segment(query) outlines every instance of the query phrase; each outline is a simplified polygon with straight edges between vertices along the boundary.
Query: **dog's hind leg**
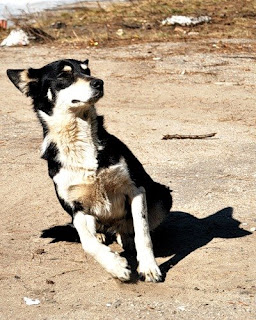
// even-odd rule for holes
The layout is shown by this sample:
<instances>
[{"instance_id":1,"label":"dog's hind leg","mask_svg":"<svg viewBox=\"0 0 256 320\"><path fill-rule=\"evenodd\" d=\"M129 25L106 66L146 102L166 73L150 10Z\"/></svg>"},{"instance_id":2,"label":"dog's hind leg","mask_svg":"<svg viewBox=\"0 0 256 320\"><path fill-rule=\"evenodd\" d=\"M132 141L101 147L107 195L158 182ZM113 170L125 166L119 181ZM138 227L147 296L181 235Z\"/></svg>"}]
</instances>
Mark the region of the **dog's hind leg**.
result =
<instances>
[{"instance_id":1,"label":"dog's hind leg","mask_svg":"<svg viewBox=\"0 0 256 320\"><path fill-rule=\"evenodd\" d=\"M139 273L142 278L149 282L158 282L162 280L161 272L158 266L157 266L153 252L153 248L149 230L148 219L147 207L145 190L142 186L136 190L136 191L132 198L131 205L133 221L135 234L135 245L137 253L137 258L139 265Z\"/></svg>"},{"instance_id":2,"label":"dog's hind leg","mask_svg":"<svg viewBox=\"0 0 256 320\"><path fill-rule=\"evenodd\" d=\"M81 242L82 246L86 253L91 254L112 276L121 280L122 281L126 281L130 280L130 274L131 272L128 268L127 261L126 259L111 251L110 248L100 243L96 237L96 224L94 216L84 214L81 210L74 215L73 223L79 235Z\"/></svg>"}]
</instances>

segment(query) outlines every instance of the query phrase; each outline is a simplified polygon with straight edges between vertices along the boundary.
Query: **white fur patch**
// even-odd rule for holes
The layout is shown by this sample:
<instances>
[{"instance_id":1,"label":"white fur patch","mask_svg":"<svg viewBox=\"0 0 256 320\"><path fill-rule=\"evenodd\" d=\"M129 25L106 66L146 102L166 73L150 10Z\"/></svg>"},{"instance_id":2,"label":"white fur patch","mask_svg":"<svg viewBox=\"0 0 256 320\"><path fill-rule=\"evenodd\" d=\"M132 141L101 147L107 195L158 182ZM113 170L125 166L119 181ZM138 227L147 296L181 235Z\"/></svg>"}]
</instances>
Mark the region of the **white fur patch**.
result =
<instances>
[{"instance_id":1,"label":"white fur patch","mask_svg":"<svg viewBox=\"0 0 256 320\"><path fill-rule=\"evenodd\" d=\"M49 146L51 142L51 139L50 141L48 134L44 139L42 144L41 147L41 156L43 156Z\"/></svg>"},{"instance_id":2,"label":"white fur patch","mask_svg":"<svg viewBox=\"0 0 256 320\"><path fill-rule=\"evenodd\" d=\"M144 277L146 282L147 281L157 282L161 280L161 271L157 265L154 257L152 243L149 231L147 212L146 196L144 188L140 187L137 191L132 200L131 206L132 210L133 221L135 234L135 244L137 252L137 259L139 263L139 271Z\"/></svg>"},{"instance_id":3,"label":"white fur patch","mask_svg":"<svg viewBox=\"0 0 256 320\"><path fill-rule=\"evenodd\" d=\"M68 168L69 170L77 172L78 169L83 171L83 176L86 171L89 175L94 175L98 167L97 156L97 150L100 146L96 136L96 132L97 124L95 119L97 115L93 106L88 112L90 118L89 122L76 116L70 112L65 112L54 108L54 113L50 116L42 111L38 111L40 118L48 125L48 133L43 142L42 147L42 154L44 153L51 142L55 143L58 151L57 160L61 163L63 168Z\"/></svg>"},{"instance_id":4,"label":"white fur patch","mask_svg":"<svg viewBox=\"0 0 256 320\"><path fill-rule=\"evenodd\" d=\"M53 98L52 93L50 89L50 87L47 92L47 96L50 101L52 101Z\"/></svg>"},{"instance_id":5,"label":"white fur patch","mask_svg":"<svg viewBox=\"0 0 256 320\"><path fill-rule=\"evenodd\" d=\"M55 143L58 151L57 158L56 160L61 163L62 167L58 173L54 178L57 188L57 190L61 198L68 200L68 190L70 186L91 183L95 180L96 172L98 167L97 156L98 141L94 135L95 130L97 123L92 120L96 116L94 107L89 112L92 118L89 122L75 116L74 114L66 112L60 113L60 110L54 110L52 117L39 110L39 115L46 123L49 129L47 135L44 139L42 146L42 154L44 153L51 142Z\"/></svg>"},{"instance_id":6,"label":"white fur patch","mask_svg":"<svg viewBox=\"0 0 256 320\"><path fill-rule=\"evenodd\" d=\"M127 281L130 279L130 275L131 271L127 268L128 266L126 259L111 251L110 248L104 245L98 241L96 237L92 232L92 217L83 213L84 212L78 212L74 218L73 223L79 235L82 246L85 251L90 254L110 273L111 273L113 277L118 278L123 281ZM95 219L93 220L95 225Z\"/></svg>"},{"instance_id":7,"label":"white fur patch","mask_svg":"<svg viewBox=\"0 0 256 320\"><path fill-rule=\"evenodd\" d=\"M57 96L55 109L60 109L58 110L66 111L71 107L77 105L77 106L81 105L81 106L86 104L93 96L94 92L91 87L89 81L87 81L79 79L79 80L74 83L68 87L60 91L59 92ZM74 103L74 101L77 101L81 103Z\"/></svg>"},{"instance_id":8,"label":"white fur patch","mask_svg":"<svg viewBox=\"0 0 256 320\"><path fill-rule=\"evenodd\" d=\"M91 183L95 178L95 173L90 172L83 169L72 170L72 168L66 168L64 167L60 169L59 174L55 175L53 179L57 187L57 189L59 196L67 201L68 201L69 197L69 189L71 186L85 184Z\"/></svg>"}]
</instances>

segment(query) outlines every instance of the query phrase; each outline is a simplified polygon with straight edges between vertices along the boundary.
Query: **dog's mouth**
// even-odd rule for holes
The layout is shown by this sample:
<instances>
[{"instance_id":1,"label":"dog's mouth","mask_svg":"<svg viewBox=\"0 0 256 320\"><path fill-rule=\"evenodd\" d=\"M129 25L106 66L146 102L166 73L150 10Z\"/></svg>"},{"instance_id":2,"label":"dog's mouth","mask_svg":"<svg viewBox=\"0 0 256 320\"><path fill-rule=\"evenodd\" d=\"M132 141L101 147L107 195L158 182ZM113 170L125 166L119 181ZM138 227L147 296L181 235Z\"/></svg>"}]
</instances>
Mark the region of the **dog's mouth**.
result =
<instances>
[{"instance_id":1,"label":"dog's mouth","mask_svg":"<svg viewBox=\"0 0 256 320\"><path fill-rule=\"evenodd\" d=\"M81 103L83 101L79 100L73 99L75 100L70 101L74 104Z\"/></svg>"},{"instance_id":2,"label":"dog's mouth","mask_svg":"<svg viewBox=\"0 0 256 320\"><path fill-rule=\"evenodd\" d=\"M71 100L72 104L89 104L97 102L104 94L104 91L102 90L98 90L91 96L93 97L89 97L91 98L85 101L76 99Z\"/></svg>"}]
</instances>

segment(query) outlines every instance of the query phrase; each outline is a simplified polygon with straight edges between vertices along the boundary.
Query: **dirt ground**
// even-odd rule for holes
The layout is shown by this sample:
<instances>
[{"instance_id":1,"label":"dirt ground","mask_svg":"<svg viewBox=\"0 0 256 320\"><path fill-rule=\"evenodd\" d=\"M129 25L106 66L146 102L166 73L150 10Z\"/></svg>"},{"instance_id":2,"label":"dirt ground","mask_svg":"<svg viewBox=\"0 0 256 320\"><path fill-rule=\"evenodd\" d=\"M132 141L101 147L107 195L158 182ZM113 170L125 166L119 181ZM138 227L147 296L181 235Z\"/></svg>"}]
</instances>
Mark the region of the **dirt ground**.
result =
<instances>
[{"instance_id":1,"label":"dirt ground","mask_svg":"<svg viewBox=\"0 0 256 320\"><path fill-rule=\"evenodd\" d=\"M256 73L256 52L229 52L206 50L198 50L200 43L186 43L147 44L118 48L69 50L52 47L0 48L1 141L1 217L0 234L1 249L0 302L0 319L123 319L238 319L248 320L256 318L256 249L255 240L256 214L255 188L256 170L256 114L255 101ZM52 183L47 174L46 162L40 159L41 129L30 105L30 101L9 82L5 74L7 68L39 67L51 61L67 57L79 59L89 58L92 73L105 80L105 96L98 104L98 112L105 115L107 129L123 140L141 161L154 179L169 186L173 191L174 205L166 223L152 235L157 261L165 276L164 282L158 284L138 282L125 284L113 279L89 256L85 255L72 228L66 225L71 221L57 201ZM162 140L163 134L205 134L214 132L216 137L202 140ZM25 304L24 297L41 300L39 305L29 306ZM236 45L255 46L255 42L238 41ZM204 48L218 48L218 43L203 43ZM114 242L113 249L118 251L118 246ZM134 260L134 255L129 255L129 260Z\"/></svg>"}]
</instances>

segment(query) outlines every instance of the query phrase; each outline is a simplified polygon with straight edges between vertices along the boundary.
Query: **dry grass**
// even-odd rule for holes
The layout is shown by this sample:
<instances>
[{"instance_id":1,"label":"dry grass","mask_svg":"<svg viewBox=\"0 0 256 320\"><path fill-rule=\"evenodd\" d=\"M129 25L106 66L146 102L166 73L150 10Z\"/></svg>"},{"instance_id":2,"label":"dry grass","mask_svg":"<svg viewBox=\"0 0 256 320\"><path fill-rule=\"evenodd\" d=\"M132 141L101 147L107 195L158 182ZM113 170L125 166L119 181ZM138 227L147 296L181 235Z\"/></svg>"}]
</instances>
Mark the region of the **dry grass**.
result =
<instances>
[{"instance_id":1,"label":"dry grass","mask_svg":"<svg viewBox=\"0 0 256 320\"><path fill-rule=\"evenodd\" d=\"M218 38L243 38L256 39L256 25L255 21L256 13L256 5L255 0L142 0L116 4L113 3L103 8L100 4L90 7L83 5L79 7L62 10L44 12L37 15L29 15L22 20L16 21L16 24L25 24L26 26L39 28L53 37L56 44L80 46L115 46L141 42L162 41L173 41ZM211 23L188 27L162 26L160 21L172 15L190 15L194 16L207 15L212 18Z\"/></svg>"}]
</instances>

